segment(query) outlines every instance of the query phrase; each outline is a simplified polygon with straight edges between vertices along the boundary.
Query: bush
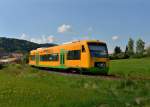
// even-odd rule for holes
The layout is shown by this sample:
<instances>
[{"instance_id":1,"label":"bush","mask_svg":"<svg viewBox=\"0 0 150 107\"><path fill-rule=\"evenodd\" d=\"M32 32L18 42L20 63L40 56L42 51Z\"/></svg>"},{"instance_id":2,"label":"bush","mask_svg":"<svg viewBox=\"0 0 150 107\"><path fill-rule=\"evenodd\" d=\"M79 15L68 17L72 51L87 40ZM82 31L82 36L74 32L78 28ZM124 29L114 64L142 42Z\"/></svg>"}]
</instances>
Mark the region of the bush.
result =
<instances>
[{"instance_id":1,"label":"bush","mask_svg":"<svg viewBox=\"0 0 150 107\"><path fill-rule=\"evenodd\" d=\"M139 54L135 53L137 54L135 54L130 58L143 58L148 56L147 53Z\"/></svg>"},{"instance_id":2,"label":"bush","mask_svg":"<svg viewBox=\"0 0 150 107\"><path fill-rule=\"evenodd\" d=\"M112 60L119 59L126 59L130 57L123 52L122 53L114 54L113 54L108 57Z\"/></svg>"},{"instance_id":3,"label":"bush","mask_svg":"<svg viewBox=\"0 0 150 107\"><path fill-rule=\"evenodd\" d=\"M25 53L27 54L24 54L23 58L21 60L22 65L23 64L27 64L29 61L29 54Z\"/></svg>"},{"instance_id":4,"label":"bush","mask_svg":"<svg viewBox=\"0 0 150 107\"><path fill-rule=\"evenodd\" d=\"M150 45L146 50L147 56L150 56Z\"/></svg>"}]
</instances>

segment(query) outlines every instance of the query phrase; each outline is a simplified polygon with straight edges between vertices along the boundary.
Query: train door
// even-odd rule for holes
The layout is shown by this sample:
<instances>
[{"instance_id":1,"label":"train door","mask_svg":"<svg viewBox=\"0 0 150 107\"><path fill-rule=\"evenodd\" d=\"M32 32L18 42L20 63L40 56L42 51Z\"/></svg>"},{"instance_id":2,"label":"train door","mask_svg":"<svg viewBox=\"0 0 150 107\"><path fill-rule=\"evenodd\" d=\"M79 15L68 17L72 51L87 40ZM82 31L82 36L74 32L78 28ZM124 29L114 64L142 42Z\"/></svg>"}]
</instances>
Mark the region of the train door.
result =
<instances>
[{"instance_id":1,"label":"train door","mask_svg":"<svg viewBox=\"0 0 150 107\"><path fill-rule=\"evenodd\" d=\"M62 49L61 48L60 55L60 64L63 65L65 64L65 51Z\"/></svg>"},{"instance_id":2,"label":"train door","mask_svg":"<svg viewBox=\"0 0 150 107\"><path fill-rule=\"evenodd\" d=\"M36 53L36 65L39 65L39 53Z\"/></svg>"}]
</instances>

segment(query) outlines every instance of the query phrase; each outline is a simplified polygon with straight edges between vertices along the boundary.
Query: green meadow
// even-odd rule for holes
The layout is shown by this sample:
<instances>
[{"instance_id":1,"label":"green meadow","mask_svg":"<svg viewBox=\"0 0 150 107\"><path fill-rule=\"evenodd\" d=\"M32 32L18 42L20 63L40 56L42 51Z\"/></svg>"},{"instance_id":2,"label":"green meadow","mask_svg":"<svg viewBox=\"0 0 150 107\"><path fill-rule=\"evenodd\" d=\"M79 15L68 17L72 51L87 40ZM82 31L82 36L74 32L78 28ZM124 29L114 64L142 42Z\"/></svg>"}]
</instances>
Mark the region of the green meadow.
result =
<instances>
[{"instance_id":1,"label":"green meadow","mask_svg":"<svg viewBox=\"0 0 150 107\"><path fill-rule=\"evenodd\" d=\"M0 107L150 107L150 58L144 58L142 59L135 59L115 60L110 62L110 68L109 75L115 75L114 77L98 76L81 75L61 73L57 72L49 72L35 68L33 68L27 65L23 65L15 64L4 66L0 71Z\"/></svg>"}]
</instances>

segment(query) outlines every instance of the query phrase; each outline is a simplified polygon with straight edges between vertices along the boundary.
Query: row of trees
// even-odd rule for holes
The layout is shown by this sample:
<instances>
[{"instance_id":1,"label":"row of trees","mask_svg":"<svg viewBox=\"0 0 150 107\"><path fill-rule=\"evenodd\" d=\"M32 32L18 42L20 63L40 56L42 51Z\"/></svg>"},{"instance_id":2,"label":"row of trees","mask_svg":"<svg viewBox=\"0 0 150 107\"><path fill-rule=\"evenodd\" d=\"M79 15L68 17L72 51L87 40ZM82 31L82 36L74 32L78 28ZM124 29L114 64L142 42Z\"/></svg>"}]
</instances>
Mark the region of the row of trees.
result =
<instances>
[{"instance_id":1,"label":"row of trees","mask_svg":"<svg viewBox=\"0 0 150 107\"><path fill-rule=\"evenodd\" d=\"M135 41L131 38L129 38L128 45L127 43L126 48L124 52L122 50L120 47L121 46L116 46L114 50L114 52L111 56L110 54L110 59L122 59L133 58L134 57L139 58L147 56L150 56L150 47L145 48L145 43L142 39L138 39L135 44Z\"/></svg>"}]
</instances>

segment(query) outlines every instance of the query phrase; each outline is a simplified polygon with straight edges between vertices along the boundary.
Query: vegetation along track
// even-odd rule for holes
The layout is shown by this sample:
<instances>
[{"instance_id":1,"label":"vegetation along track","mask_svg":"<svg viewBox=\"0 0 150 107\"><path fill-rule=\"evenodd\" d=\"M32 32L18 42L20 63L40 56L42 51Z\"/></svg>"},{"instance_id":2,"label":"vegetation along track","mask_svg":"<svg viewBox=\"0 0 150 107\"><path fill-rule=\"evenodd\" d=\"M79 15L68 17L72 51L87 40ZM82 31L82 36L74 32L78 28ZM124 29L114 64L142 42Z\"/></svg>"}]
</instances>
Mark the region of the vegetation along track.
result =
<instances>
[{"instance_id":1,"label":"vegetation along track","mask_svg":"<svg viewBox=\"0 0 150 107\"><path fill-rule=\"evenodd\" d=\"M126 77L128 78L117 75L113 74L103 75L97 74L93 74L83 73L85 74L76 73L68 72L67 70L63 71L57 70L43 69L41 69L47 72L56 73L60 74L61 75L76 76L84 76L94 78L100 78L108 80L122 80L126 79L131 80L150 80L150 78L135 77L131 77L129 78L130 77Z\"/></svg>"},{"instance_id":2,"label":"vegetation along track","mask_svg":"<svg viewBox=\"0 0 150 107\"><path fill-rule=\"evenodd\" d=\"M52 73L56 73L60 75L74 76L83 76L93 78L100 78L110 80L122 80L127 79L131 80L129 79L134 80L150 80L150 79L142 78L126 78L113 74L104 75L96 74L90 74L86 73L82 74L78 73L74 73L65 71L61 72L63 71L52 70L48 69L43 69L44 71Z\"/></svg>"}]
</instances>

